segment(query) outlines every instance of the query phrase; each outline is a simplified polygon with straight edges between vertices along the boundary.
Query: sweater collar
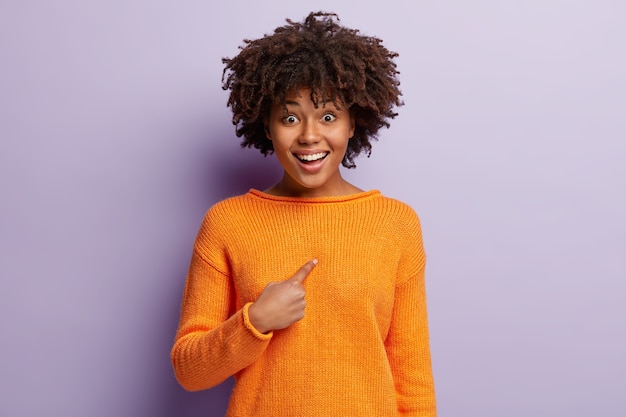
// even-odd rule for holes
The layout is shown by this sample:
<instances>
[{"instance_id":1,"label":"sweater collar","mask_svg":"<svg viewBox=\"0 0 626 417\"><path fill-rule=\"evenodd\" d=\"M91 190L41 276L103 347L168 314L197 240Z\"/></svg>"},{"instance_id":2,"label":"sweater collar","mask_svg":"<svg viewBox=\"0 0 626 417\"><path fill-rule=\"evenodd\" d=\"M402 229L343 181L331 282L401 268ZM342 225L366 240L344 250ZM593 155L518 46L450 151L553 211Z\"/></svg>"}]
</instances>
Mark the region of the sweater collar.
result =
<instances>
[{"instance_id":1,"label":"sweater collar","mask_svg":"<svg viewBox=\"0 0 626 417\"><path fill-rule=\"evenodd\" d=\"M271 195L259 190L253 188L249 190L248 194L254 197L266 200L279 202L302 203L336 203L356 201L367 199L380 196L381 192L378 190L372 190L351 194L338 196L316 197L302 198L304 197L291 197Z\"/></svg>"}]
</instances>

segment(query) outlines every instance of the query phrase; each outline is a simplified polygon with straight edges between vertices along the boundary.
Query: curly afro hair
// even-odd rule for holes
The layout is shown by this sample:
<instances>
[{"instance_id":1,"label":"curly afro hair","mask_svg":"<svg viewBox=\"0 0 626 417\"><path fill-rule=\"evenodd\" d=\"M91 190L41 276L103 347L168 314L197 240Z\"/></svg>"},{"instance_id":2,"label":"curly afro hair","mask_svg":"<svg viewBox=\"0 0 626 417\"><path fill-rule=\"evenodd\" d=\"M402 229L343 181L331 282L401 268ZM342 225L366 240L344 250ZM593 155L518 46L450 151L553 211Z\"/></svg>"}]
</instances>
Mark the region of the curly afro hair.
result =
<instances>
[{"instance_id":1,"label":"curly afro hair","mask_svg":"<svg viewBox=\"0 0 626 417\"><path fill-rule=\"evenodd\" d=\"M316 107L327 102L340 103L348 108L355 121L355 134L349 141L342 163L347 168L355 167L354 158L363 152L369 156L372 148L371 141L376 140L380 127L389 127L389 120L397 116L394 108L401 106L398 73L394 59L399 55L385 48L379 38L361 35L358 30L341 26L335 13L316 12L310 13L302 23L286 20L287 24L275 29L273 34L254 40L245 39L237 57L222 59L225 66L222 78L223 90L230 90L227 106L231 107L237 136L243 138L240 146L257 148L266 156L274 151L272 142L266 138L264 124L274 103L284 104L289 93L304 88L311 89L311 98Z\"/></svg>"}]
</instances>

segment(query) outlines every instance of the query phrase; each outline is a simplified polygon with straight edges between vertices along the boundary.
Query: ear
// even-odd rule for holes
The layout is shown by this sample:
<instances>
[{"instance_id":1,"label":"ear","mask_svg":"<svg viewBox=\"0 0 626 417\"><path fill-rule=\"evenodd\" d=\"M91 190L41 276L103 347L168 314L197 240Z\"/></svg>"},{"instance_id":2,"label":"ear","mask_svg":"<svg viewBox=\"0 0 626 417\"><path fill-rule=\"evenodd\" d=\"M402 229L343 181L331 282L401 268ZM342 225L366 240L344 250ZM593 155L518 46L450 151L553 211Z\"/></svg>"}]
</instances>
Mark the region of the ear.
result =
<instances>
[{"instance_id":1,"label":"ear","mask_svg":"<svg viewBox=\"0 0 626 417\"><path fill-rule=\"evenodd\" d=\"M269 127L269 123L266 119L264 122L264 128L265 134L268 140L272 140Z\"/></svg>"},{"instance_id":2,"label":"ear","mask_svg":"<svg viewBox=\"0 0 626 417\"><path fill-rule=\"evenodd\" d=\"M355 128L355 119L351 112L350 117L350 127L349 134L348 138L352 138L354 136Z\"/></svg>"}]
</instances>

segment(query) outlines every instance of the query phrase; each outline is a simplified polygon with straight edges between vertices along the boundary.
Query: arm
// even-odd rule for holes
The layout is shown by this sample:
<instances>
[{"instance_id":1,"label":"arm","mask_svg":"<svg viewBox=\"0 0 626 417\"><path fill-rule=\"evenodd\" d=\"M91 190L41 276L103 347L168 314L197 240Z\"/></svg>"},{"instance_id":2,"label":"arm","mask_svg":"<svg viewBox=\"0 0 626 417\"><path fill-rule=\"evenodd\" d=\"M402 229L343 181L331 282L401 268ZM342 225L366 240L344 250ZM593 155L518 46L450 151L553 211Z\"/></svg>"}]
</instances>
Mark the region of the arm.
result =
<instances>
[{"instance_id":1,"label":"arm","mask_svg":"<svg viewBox=\"0 0 626 417\"><path fill-rule=\"evenodd\" d=\"M187 390L194 391L210 388L220 383L235 373L253 363L263 353L273 333L261 334L251 325L248 316L249 303L229 317L232 307L233 292L232 283L228 276L219 271L207 262L196 249L193 254L188 275L182 303L180 322L171 353L171 359L178 382Z\"/></svg>"},{"instance_id":2,"label":"arm","mask_svg":"<svg viewBox=\"0 0 626 417\"><path fill-rule=\"evenodd\" d=\"M436 405L431 360L425 284L425 273L426 257L423 246L420 222L415 212L411 210L401 221L400 246L402 251L398 267L391 324L385 343L388 358L394 378L399 414L404 417L436 417Z\"/></svg>"},{"instance_id":3,"label":"arm","mask_svg":"<svg viewBox=\"0 0 626 417\"><path fill-rule=\"evenodd\" d=\"M388 357L394 377L399 412L400 416L429 417L436 417L436 405L430 353L424 274L423 268L418 275L401 284L396 288L391 328L385 342Z\"/></svg>"}]
</instances>

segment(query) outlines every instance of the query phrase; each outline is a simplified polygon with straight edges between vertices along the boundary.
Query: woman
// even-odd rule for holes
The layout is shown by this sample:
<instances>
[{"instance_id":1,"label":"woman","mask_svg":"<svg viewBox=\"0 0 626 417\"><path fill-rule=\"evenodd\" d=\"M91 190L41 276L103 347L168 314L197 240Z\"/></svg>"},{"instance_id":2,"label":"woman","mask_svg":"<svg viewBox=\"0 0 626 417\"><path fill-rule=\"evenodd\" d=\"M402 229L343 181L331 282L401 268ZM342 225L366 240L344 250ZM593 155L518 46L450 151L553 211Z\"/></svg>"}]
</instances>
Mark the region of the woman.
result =
<instances>
[{"instance_id":1,"label":"woman","mask_svg":"<svg viewBox=\"0 0 626 417\"><path fill-rule=\"evenodd\" d=\"M311 13L302 23L292 22L257 40L247 40L236 58L225 59L224 88L230 90L229 105L233 111L233 122L244 147L255 147L266 155L274 152L284 171L282 179L265 191L256 190L219 202L207 212L196 240L183 298L180 321L171 356L177 379L188 391L211 388L234 374L236 381L227 416L436 416L435 399L430 355L424 278L425 260L418 217L409 206L373 190L366 191L344 180L338 165L353 168L356 155L369 152L379 129L396 116L394 109L401 105L395 57L379 40L340 25L336 14Z\"/></svg>"}]
</instances>

